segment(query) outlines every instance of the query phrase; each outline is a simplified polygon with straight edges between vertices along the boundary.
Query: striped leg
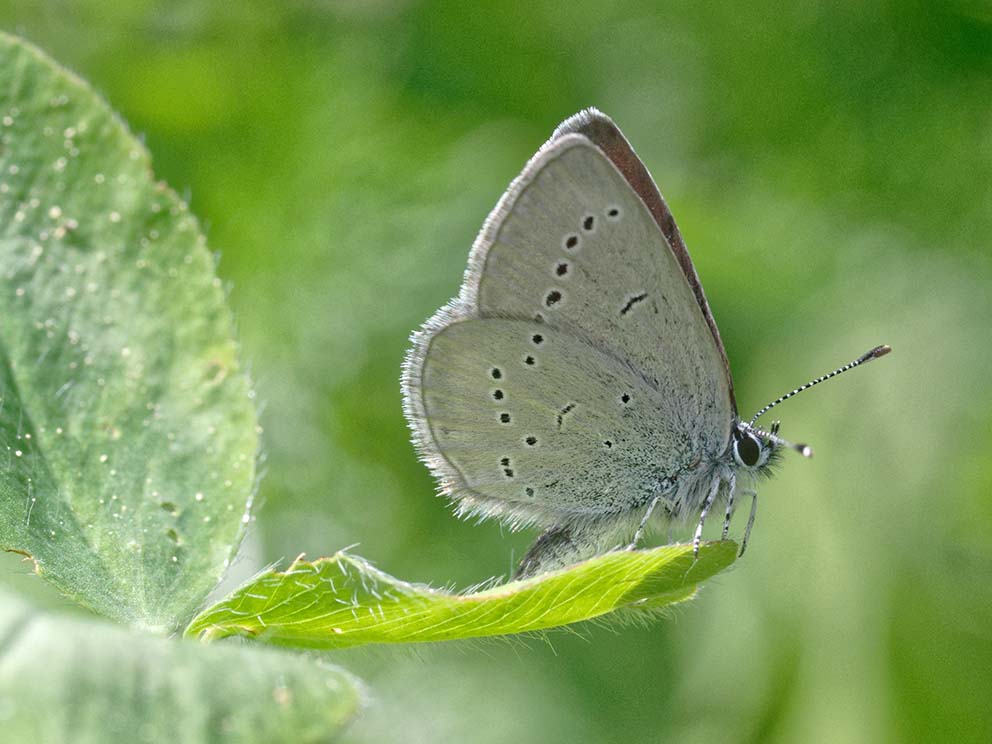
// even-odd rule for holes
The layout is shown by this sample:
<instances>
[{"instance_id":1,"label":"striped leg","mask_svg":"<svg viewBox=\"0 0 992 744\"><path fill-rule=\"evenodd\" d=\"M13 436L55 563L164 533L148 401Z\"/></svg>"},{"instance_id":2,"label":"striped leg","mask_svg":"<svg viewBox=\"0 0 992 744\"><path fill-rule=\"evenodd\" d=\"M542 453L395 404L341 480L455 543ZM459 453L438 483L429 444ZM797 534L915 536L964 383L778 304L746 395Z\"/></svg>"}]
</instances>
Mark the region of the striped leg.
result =
<instances>
[{"instance_id":1,"label":"striped leg","mask_svg":"<svg viewBox=\"0 0 992 744\"><path fill-rule=\"evenodd\" d=\"M640 522L632 540L627 547L628 551L635 549L650 518L661 497L659 493L649 504L645 513Z\"/></svg>"},{"instance_id":2,"label":"striped leg","mask_svg":"<svg viewBox=\"0 0 992 744\"><path fill-rule=\"evenodd\" d=\"M748 543L750 533L755 520L757 499L757 492L753 490L747 490L743 492L751 497L751 507L749 516L738 557L743 555Z\"/></svg>"},{"instance_id":3,"label":"striped leg","mask_svg":"<svg viewBox=\"0 0 992 744\"><path fill-rule=\"evenodd\" d=\"M736 483L736 475L732 472L728 481L728 497L722 534L722 540L727 540L729 532L731 518L733 514Z\"/></svg>"},{"instance_id":4,"label":"striped leg","mask_svg":"<svg viewBox=\"0 0 992 744\"><path fill-rule=\"evenodd\" d=\"M694 534L693 543L693 551L694 557L698 557L698 552L705 520L709 509L713 503L719 490L721 480L718 476L714 478L712 485L701 510L699 521Z\"/></svg>"}]
</instances>

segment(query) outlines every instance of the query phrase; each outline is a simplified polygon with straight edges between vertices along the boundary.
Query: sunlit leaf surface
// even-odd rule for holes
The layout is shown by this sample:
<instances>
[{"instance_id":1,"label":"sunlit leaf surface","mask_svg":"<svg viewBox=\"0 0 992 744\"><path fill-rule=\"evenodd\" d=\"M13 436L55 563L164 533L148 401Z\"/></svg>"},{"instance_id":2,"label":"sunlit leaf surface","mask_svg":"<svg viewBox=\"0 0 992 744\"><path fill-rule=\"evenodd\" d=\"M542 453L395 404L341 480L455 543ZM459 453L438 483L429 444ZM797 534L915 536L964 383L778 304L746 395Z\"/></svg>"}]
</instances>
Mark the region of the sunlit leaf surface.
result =
<instances>
[{"instance_id":1,"label":"sunlit leaf surface","mask_svg":"<svg viewBox=\"0 0 992 744\"><path fill-rule=\"evenodd\" d=\"M403 582L344 552L312 562L298 560L285 571L267 571L237 590L230 597L200 614L187 629L187 635L201 634L212 639L234 634L252 635L269 643L327 648L340 648L371 643L432 642L537 631L599 617L625 607L655 610L691 597L700 583L733 563L737 545L729 541L703 544L697 561L690 545L676 545L648 550L612 552L556 572L475 592L459 594Z\"/></svg>"}]
</instances>

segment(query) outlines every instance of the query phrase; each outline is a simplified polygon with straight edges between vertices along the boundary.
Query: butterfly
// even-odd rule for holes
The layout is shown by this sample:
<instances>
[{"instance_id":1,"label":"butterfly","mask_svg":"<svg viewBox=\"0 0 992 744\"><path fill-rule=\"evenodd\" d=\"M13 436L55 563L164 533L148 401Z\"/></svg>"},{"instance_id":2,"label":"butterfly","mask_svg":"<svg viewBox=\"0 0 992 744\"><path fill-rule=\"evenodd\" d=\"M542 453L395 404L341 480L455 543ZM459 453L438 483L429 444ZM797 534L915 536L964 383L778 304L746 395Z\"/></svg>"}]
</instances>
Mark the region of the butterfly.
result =
<instances>
[{"instance_id":1,"label":"butterfly","mask_svg":"<svg viewBox=\"0 0 992 744\"><path fill-rule=\"evenodd\" d=\"M750 497L750 511L740 548L744 554L758 507L755 483L772 468L786 447L810 457L811 449L780 438L778 421L765 431L755 421L778 403L822 381L888 353L889 346L877 346L850 363L775 400L746 422L739 417L726 351L685 243L654 181L617 126L597 109L587 109L564 121L527 164L487 218L471 250L460 293L415 331L402 371L404 409L417 450L460 516L500 519L514 529L534 525L544 529L519 566L518 576L529 576L564 566L615 548L636 545L653 516L679 525L696 519L693 547L697 555L705 521L712 509L723 506L725 540L740 495Z\"/></svg>"}]
</instances>

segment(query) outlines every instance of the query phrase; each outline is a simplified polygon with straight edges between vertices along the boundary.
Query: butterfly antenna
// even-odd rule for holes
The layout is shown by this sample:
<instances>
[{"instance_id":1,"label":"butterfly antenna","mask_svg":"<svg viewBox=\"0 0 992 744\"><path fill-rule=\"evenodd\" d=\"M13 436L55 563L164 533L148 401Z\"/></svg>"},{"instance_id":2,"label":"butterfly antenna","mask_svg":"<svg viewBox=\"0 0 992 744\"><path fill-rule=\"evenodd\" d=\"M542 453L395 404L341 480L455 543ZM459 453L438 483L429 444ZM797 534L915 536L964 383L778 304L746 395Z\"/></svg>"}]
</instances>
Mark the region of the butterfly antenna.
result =
<instances>
[{"instance_id":1,"label":"butterfly antenna","mask_svg":"<svg viewBox=\"0 0 992 744\"><path fill-rule=\"evenodd\" d=\"M754 422L767 411L788 399L820 383L868 362L886 355L891 351L891 347L887 345L880 345L870 350L851 362L838 368L799 387L773 401L757 412L750 421L749 426L753 426ZM788 445L809 457L801 448L810 449L804 445Z\"/></svg>"}]
</instances>

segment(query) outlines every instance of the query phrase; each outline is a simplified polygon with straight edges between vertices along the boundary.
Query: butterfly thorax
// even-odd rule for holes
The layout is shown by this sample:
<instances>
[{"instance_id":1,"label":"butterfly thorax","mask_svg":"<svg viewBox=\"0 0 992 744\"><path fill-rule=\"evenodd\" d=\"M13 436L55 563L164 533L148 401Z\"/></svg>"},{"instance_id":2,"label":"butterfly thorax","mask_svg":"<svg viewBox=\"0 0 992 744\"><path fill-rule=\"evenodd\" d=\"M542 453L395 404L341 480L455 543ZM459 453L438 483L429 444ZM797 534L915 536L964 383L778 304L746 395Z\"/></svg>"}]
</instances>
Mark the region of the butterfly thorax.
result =
<instances>
[{"instance_id":1,"label":"butterfly thorax","mask_svg":"<svg viewBox=\"0 0 992 744\"><path fill-rule=\"evenodd\" d=\"M752 428L747 424L738 420L733 425L727 446L719 455L699 457L677 472L664 478L659 484L666 514L673 522L684 523L697 518L712 489L718 488L714 502L725 502L732 482L740 483L745 488L751 488L757 480L772 474L781 457L781 446L772 435Z\"/></svg>"}]
</instances>

